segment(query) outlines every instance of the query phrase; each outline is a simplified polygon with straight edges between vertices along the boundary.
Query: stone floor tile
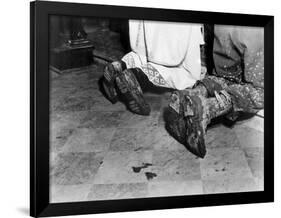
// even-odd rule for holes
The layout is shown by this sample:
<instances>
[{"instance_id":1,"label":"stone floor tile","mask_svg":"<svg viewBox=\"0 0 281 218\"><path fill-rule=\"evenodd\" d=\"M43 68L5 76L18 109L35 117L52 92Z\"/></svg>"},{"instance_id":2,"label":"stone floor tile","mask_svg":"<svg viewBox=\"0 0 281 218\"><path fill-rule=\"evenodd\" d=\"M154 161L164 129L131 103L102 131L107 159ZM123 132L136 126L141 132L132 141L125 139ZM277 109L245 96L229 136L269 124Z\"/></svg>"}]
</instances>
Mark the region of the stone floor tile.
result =
<instances>
[{"instance_id":1,"label":"stone floor tile","mask_svg":"<svg viewBox=\"0 0 281 218\"><path fill-rule=\"evenodd\" d=\"M142 129L150 127L155 127L158 125L158 121L160 112L152 111L149 116L144 116L135 114L128 112L124 113L121 118L122 122L121 121L119 127L134 128L138 128Z\"/></svg>"},{"instance_id":2,"label":"stone floor tile","mask_svg":"<svg viewBox=\"0 0 281 218\"><path fill-rule=\"evenodd\" d=\"M59 111L57 112L66 111L71 112L80 111L91 110L95 103L95 97L88 95L84 95L78 96L74 94L66 96L61 101L57 102L58 104L54 106L53 111Z\"/></svg>"},{"instance_id":3,"label":"stone floor tile","mask_svg":"<svg viewBox=\"0 0 281 218\"><path fill-rule=\"evenodd\" d=\"M74 130L80 123L84 118L86 116L87 112L71 112L67 113L51 113L50 116L50 151L52 152L56 152L60 151L69 137L70 137Z\"/></svg>"},{"instance_id":4,"label":"stone floor tile","mask_svg":"<svg viewBox=\"0 0 281 218\"><path fill-rule=\"evenodd\" d=\"M66 142L73 132L74 130L74 128L69 127L66 127L62 128L57 131L50 130L50 152L58 152L62 150Z\"/></svg>"},{"instance_id":5,"label":"stone floor tile","mask_svg":"<svg viewBox=\"0 0 281 218\"><path fill-rule=\"evenodd\" d=\"M150 141L154 142L153 143L153 148L156 150L161 150L166 151L164 150L171 151L182 151L186 152L187 150L185 146L181 144L169 134L164 126L157 126L159 127L155 128L155 132L152 132ZM147 138L149 138L148 136Z\"/></svg>"},{"instance_id":6,"label":"stone floor tile","mask_svg":"<svg viewBox=\"0 0 281 218\"><path fill-rule=\"evenodd\" d=\"M87 201L87 196L90 191L92 185L90 184L83 184L81 185L54 185L50 187L50 203L59 203L74 202Z\"/></svg>"},{"instance_id":7,"label":"stone floor tile","mask_svg":"<svg viewBox=\"0 0 281 218\"><path fill-rule=\"evenodd\" d=\"M87 153L83 152L75 153L67 152L69 153L59 153L56 159L54 166L50 170L50 180L51 184L56 185L75 185L91 183L93 182L94 177L98 170L101 164L102 164L103 156L100 155L93 152Z\"/></svg>"},{"instance_id":8,"label":"stone floor tile","mask_svg":"<svg viewBox=\"0 0 281 218\"><path fill-rule=\"evenodd\" d=\"M242 121L238 121L235 126L238 128L241 126L248 127L256 130L262 132L264 132L264 118L257 116L253 116L253 117Z\"/></svg>"},{"instance_id":9,"label":"stone floor tile","mask_svg":"<svg viewBox=\"0 0 281 218\"><path fill-rule=\"evenodd\" d=\"M257 191L264 191L264 179L262 178L255 177L254 180L255 178L256 188L257 186Z\"/></svg>"},{"instance_id":10,"label":"stone floor tile","mask_svg":"<svg viewBox=\"0 0 281 218\"><path fill-rule=\"evenodd\" d=\"M89 112L82 122L80 126L78 127L83 128L92 128L90 129L97 128L115 128L119 126L124 120L123 121L124 116L124 112L117 111L113 112L109 112L93 111L94 112Z\"/></svg>"},{"instance_id":11,"label":"stone floor tile","mask_svg":"<svg viewBox=\"0 0 281 218\"><path fill-rule=\"evenodd\" d=\"M259 178L262 179L264 178L264 152L263 148L256 147L254 148L245 148L244 150L246 159L247 159L249 166L254 176Z\"/></svg>"},{"instance_id":12,"label":"stone floor tile","mask_svg":"<svg viewBox=\"0 0 281 218\"><path fill-rule=\"evenodd\" d=\"M255 130L255 129L249 127L243 126L235 126L234 129L236 133L237 137L242 148L251 147L264 147L264 136L263 132Z\"/></svg>"},{"instance_id":13,"label":"stone floor tile","mask_svg":"<svg viewBox=\"0 0 281 218\"><path fill-rule=\"evenodd\" d=\"M113 137L110 144L110 150L115 151L121 151L132 150L130 151L138 150L142 150L151 149L151 146L152 145L143 143L144 139L145 138L141 137L142 130L134 128L117 128ZM143 132L142 136L145 134Z\"/></svg>"},{"instance_id":14,"label":"stone floor tile","mask_svg":"<svg viewBox=\"0 0 281 218\"><path fill-rule=\"evenodd\" d=\"M180 144L173 138L169 135L164 127L150 127L142 129L140 128L119 128L117 129L111 142L110 149L115 151L128 150L144 150L148 149L167 150L186 150L184 146Z\"/></svg>"},{"instance_id":15,"label":"stone floor tile","mask_svg":"<svg viewBox=\"0 0 281 218\"><path fill-rule=\"evenodd\" d=\"M102 111L100 112L109 111L107 112L114 111L126 111L126 107L123 103L119 102L113 104L108 100L101 94L97 95L96 93L97 96L94 98L95 102L95 103L91 109L93 111ZM96 92L100 92L98 89Z\"/></svg>"},{"instance_id":16,"label":"stone floor tile","mask_svg":"<svg viewBox=\"0 0 281 218\"><path fill-rule=\"evenodd\" d=\"M213 149L208 149L207 154L204 159L200 160L201 175L203 180L215 180L218 178L222 178L238 180L244 177L251 178L252 174L247 162L244 152L238 148L215 148Z\"/></svg>"},{"instance_id":17,"label":"stone floor tile","mask_svg":"<svg viewBox=\"0 0 281 218\"><path fill-rule=\"evenodd\" d=\"M224 193L244 192L257 191L261 190L260 189L255 180L253 177L248 178L242 177L238 179L226 178L222 178L218 177L217 179L209 180L203 180L203 184L204 194Z\"/></svg>"},{"instance_id":18,"label":"stone floor tile","mask_svg":"<svg viewBox=\"0 0 281 218\"><path fill-rule=\"evenodd\" d=\"M85 117L87 115L88 111L79 111L75 112L56 112L50 113L50 120L52 124L57 125L60 127L60 125L64 126L65 125L77 126L77 122L79 124Z\"/></svg>"},{"instance_id":19,"label":"stone floor tile","mask_svg":"<svg viewBox=\"0 0 281 218\"><path fill-rule=\"evenodd\" d=\"M59 152L50 151L50 156L49 154L50 162L50 166L49 164L50 169L56 166L56 160Z\"/></svg>"},{"instance_id":20,"label":"stone floor tile","mask_svg":"<svg viewBox=\"0 0 281 218\"><path fill-rule=\"evenodd\" d=\"M239 147L240 145L235 132L234 130L221 124L208 129L206 136L206 147L209 148L213 148L220 147L224 148L231 147Z\"/></svg>"},{"instance_id":21,"label":"stone floor tile","mask_svg":"<svg viewBox=\"0 0 281 218\"><path fill-rule=\"evenodd\" d=\"M192 195L203 194L203 190L202 181L200 180L190 180L186 181L163 181L157 182L153 181L148 183L148 197L158 197L171 196L175 196Z\"/></svg>"},{"instance_id":22,"label":"stone floor tile","mask_svg":"<svg viewBox=\"0 0 281 218\"><path fill-rule=\"evenodd\" d=\"M95 200L108 200L123 199L142 198L147 197L148 190L147 183L122 183L118 184L95 184L92 186L90 191L86 199L90 201Z\"/></svg>"},{"instance_id":23,"label":"stone floor tile","mask_svg":"<svg viewBox=\"0 0 281 218\"><path fill-rule=\"evenodd\" d=\"M200 165L199 161L196 157L186 150L176 151L172 151L154 150L153 154L153 158L152 165L150 169L144 170L147 172L154 173L152 178L148 180L155 181L179 181L196 180L201 179L200 170Z\"/></svg>"},{"instance_id":24,"label":"stone floor tile","mask_svg":"<svg viewBox=\"0 0 281 218\"><path fill-rule=\"evenodd\" d=\"M93 129L85 128L77 128L73 133L68 139L65 144L62 150L64 152L93 152L97 153L101 152L105 152L109 149L109 145L115 131L115 129L113 128L97 128Z\"/></svg>"},{"instance_id":25,"label":"stone floor tile","mask_svg":"<svg viewBox=\"0 0 281 218\"><path fill-rule=\"evenodd\" d=\"M109 151L106 155L101 166L98 171L93 183L98 184L110 184L129 183L133 183L146 182L147 180L145 173L143 168L149 169L152 161L152 151L144 151Z\"/></svg>"}]
</instances>

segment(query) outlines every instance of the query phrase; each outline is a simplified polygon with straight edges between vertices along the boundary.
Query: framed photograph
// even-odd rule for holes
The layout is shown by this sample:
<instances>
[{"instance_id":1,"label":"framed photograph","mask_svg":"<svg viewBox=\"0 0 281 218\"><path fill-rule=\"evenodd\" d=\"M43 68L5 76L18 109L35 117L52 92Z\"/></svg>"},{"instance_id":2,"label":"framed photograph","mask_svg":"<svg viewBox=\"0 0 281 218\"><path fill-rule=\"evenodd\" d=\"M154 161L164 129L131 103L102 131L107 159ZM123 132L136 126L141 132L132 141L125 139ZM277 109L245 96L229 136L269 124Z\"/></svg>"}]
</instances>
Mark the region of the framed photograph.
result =
<instances>
[{"instance_id":1,"label":"framed photograph","mask_svg":"<svg viewBox=\"0 0 281 218\"><path fill-rule=\"evenodd\" d=\"M274 61L273 16L129 7L36 1L30 3L30 49L31 89L30 182L30 215L35 217L179 208L267 202L274 202L274 115L273 110Z\"/></svg>"}]
</instances>

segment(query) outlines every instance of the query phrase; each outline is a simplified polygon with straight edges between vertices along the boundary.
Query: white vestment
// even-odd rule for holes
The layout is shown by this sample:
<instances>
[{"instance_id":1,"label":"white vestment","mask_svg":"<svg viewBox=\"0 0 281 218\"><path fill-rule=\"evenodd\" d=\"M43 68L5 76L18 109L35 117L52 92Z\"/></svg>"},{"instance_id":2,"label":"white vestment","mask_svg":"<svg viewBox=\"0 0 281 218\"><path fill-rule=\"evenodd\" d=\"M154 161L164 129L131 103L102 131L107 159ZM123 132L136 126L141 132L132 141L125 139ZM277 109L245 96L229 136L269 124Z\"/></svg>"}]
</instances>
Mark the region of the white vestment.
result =
<instances>
[{"instance_id":1,"label":"white vestment","mask_svg":"<svg viewBox=\"0 0 281 218\"><path fill-rule=\"evenodd\" d=\"M199 24L182 23L155 21L129 20L129 26L130 42L132 50L121 59L127 64L127 68L132 68L137 67L142 69L149 79L154 85L181 90L183 89L192 87L196 81L201 79L200 44L204 44L203 38L201 30L202 25Z\"/></svg>"}]
</instances>

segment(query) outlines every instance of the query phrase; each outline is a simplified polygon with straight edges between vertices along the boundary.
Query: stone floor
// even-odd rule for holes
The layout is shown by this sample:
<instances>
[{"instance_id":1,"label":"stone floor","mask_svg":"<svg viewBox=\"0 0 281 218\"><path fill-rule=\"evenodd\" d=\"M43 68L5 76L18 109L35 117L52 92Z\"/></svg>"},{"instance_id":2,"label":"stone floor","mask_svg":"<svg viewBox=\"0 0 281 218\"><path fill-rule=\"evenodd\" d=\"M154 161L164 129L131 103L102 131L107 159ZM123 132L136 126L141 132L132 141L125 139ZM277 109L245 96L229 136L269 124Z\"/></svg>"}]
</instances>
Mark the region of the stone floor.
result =
<instances>
[{"instance_id":1,"label":"stone floor","mask_svg":"<svg viewBox=\"0 0 281 218\"><path fill-rule=\"evenodd\" d=\"M220 124L213 125L208 131L207 138L207 156L203 159L197 158L189 152L169 135L165 129L163 118L163 110L167 104L168 93L156 94L151 92L145 95L152 107L152 112L150 116L141 116L130 113L122 103L112 105L99 90L98 80L104 67L98 64L81 69L75 69L54 77L51 81L50 136L51 143L50 154L50 179L51 187L50 198L51 202L70 202L96 200L184 195L253 191L263 190L263 118L256 116L248 120L240 121L230 128Z\"/></svg>"}]
</instances>

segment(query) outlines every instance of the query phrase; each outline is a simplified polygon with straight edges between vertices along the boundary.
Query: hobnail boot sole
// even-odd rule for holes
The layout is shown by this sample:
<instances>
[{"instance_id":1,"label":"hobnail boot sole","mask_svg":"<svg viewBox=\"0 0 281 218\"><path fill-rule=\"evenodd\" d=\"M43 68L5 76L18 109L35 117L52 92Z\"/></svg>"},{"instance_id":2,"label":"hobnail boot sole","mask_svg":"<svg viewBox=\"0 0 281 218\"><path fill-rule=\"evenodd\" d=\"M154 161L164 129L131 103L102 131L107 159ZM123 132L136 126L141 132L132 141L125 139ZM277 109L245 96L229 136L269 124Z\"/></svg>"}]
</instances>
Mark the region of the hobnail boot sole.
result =
<instances>
[{"instance_id":1,"label":"hobnail boot sole","mask_svg":"<svg viewBox=\"0 0 281 218\"><path fill-rule=\"evenodd\" d=\"M128 108L133 112L140 115L149 115L151 110L149 105L145 100L143 94L139 88L138 89L139 85L136 79L137 78L131 78L131 82L130 83L124 74L122 75L118 75L116 78L116 84L119 90L123 95L126 101ZM135 76L132 73L131 77Z\"/></svg>"}]
</instances>

